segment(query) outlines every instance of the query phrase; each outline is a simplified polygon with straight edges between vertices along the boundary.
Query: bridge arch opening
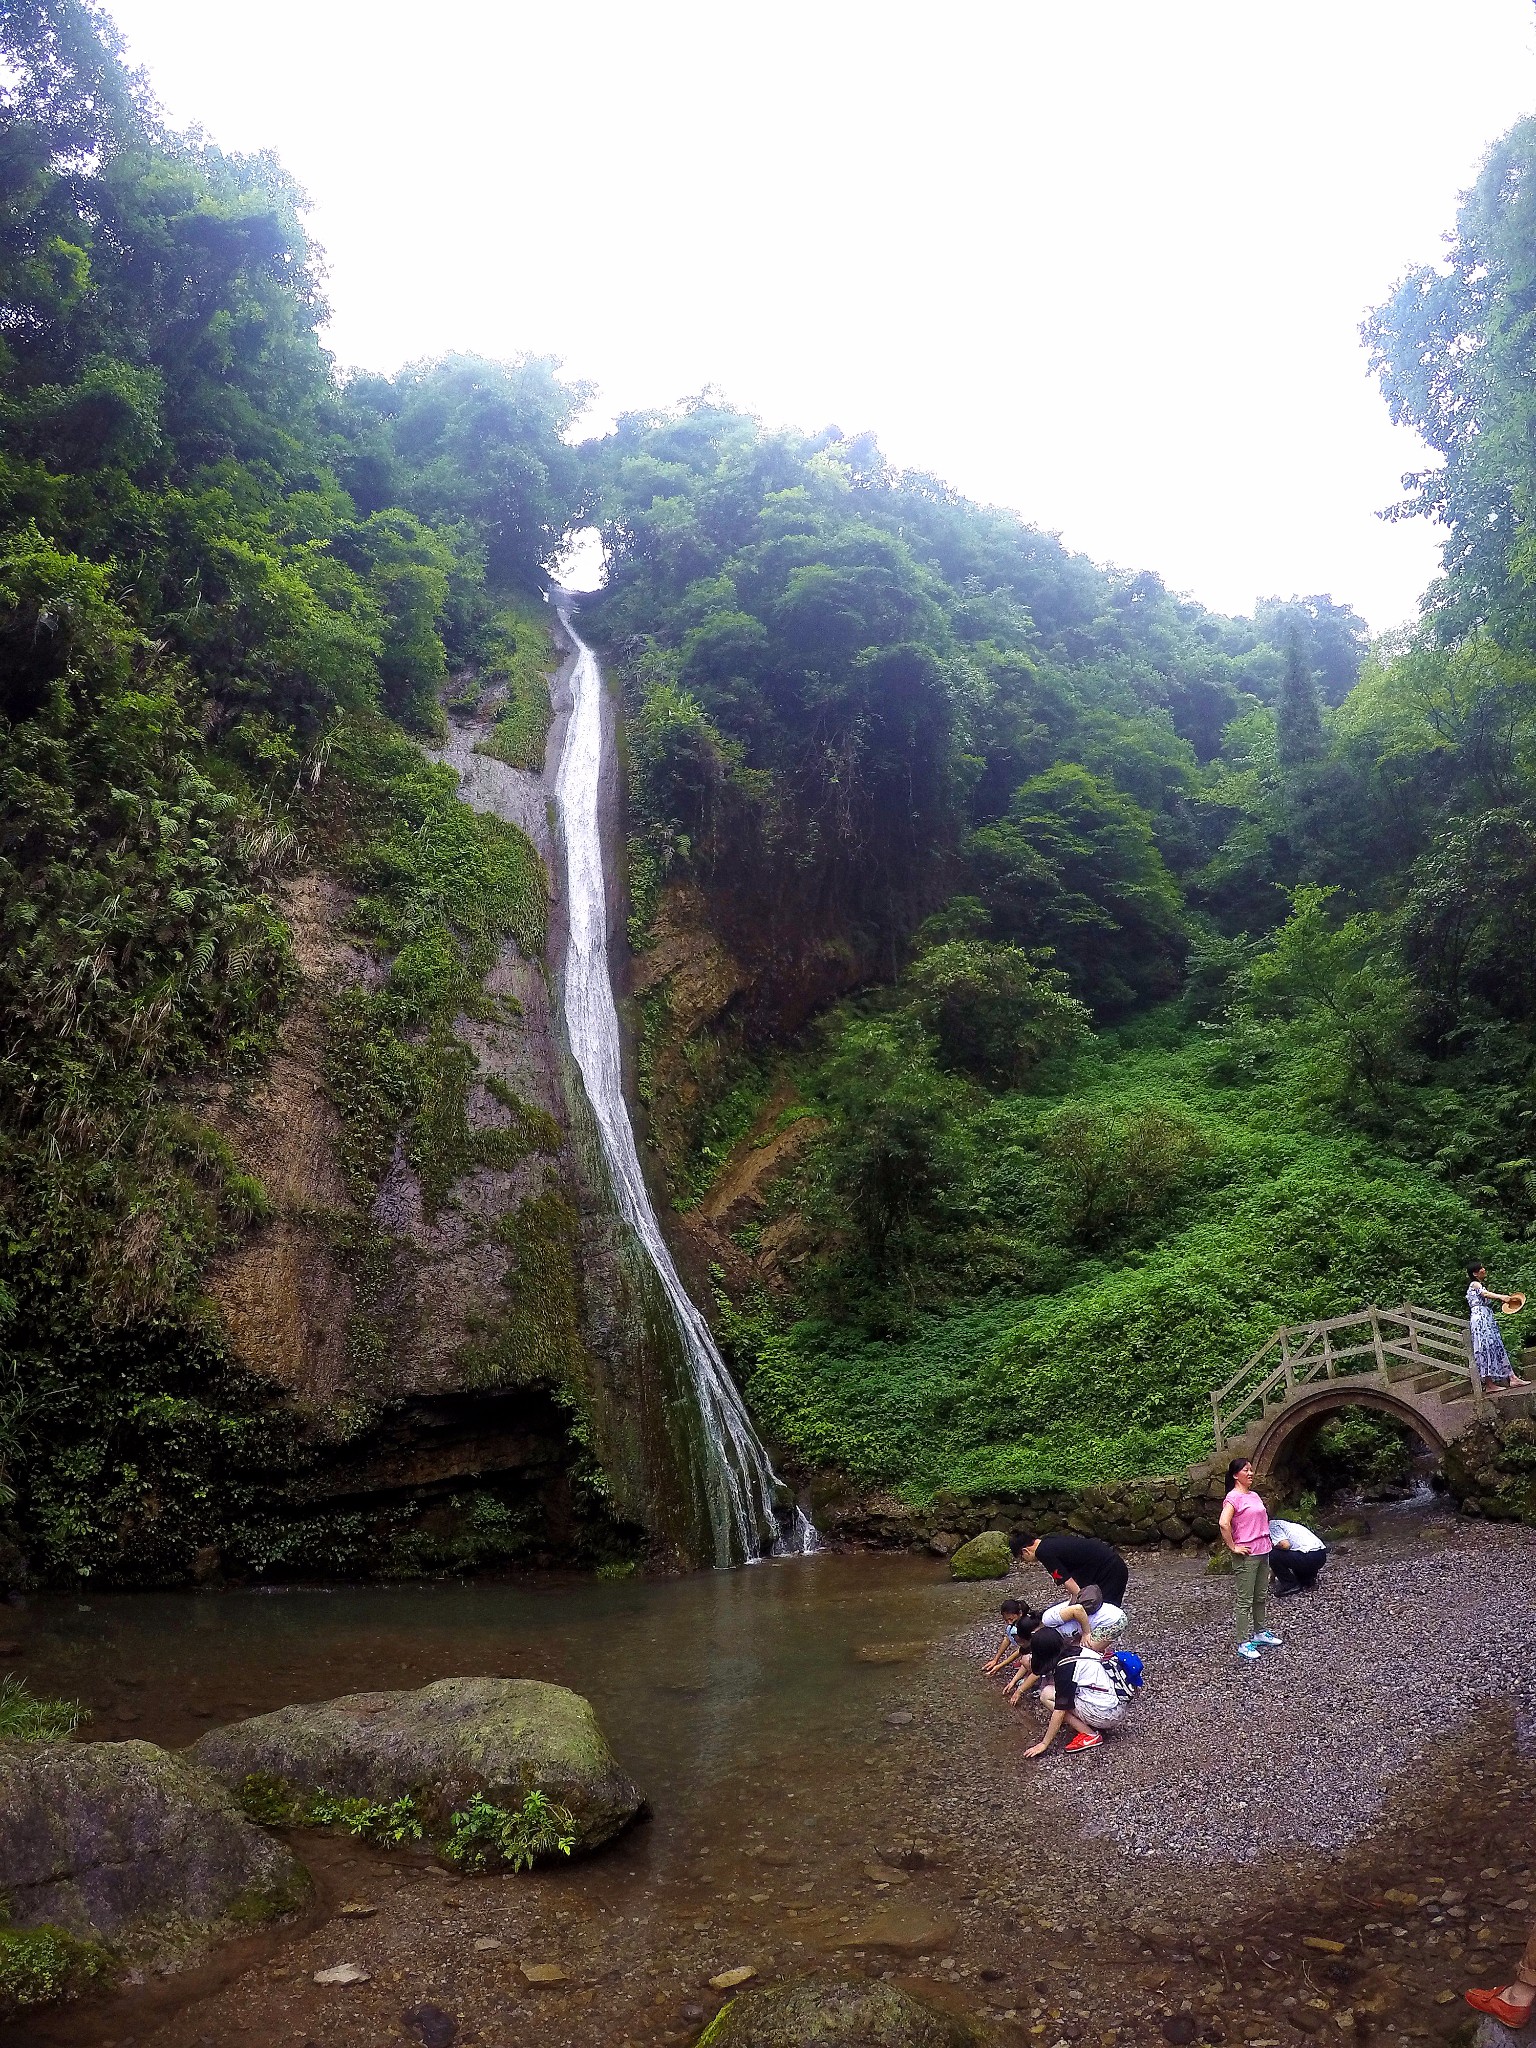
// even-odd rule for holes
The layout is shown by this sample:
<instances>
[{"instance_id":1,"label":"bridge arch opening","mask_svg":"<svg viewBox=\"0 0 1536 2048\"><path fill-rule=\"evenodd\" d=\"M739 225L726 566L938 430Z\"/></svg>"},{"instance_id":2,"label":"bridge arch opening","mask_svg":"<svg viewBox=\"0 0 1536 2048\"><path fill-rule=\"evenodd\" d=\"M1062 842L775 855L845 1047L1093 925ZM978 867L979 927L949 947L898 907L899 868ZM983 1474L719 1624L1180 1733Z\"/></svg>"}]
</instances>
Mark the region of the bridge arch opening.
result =
<instances>
[{"instance_id":1,"label":"bridge arch opening","mask_svg":"<svg viewBox=\"0 0 1536 2048\"><path fill-rule=\"evenodd\" d=\"M1311 1493L1321 1506L1348 1501L1387 1502L1412 1498L1438 1483L1446 1442L1414 1407L1380 1386L1356 1387L1335 1380L1275 1416L1254 1454L1255 1476L1278 1495L1292 1499Z\"/></svg>"}]
</instances>

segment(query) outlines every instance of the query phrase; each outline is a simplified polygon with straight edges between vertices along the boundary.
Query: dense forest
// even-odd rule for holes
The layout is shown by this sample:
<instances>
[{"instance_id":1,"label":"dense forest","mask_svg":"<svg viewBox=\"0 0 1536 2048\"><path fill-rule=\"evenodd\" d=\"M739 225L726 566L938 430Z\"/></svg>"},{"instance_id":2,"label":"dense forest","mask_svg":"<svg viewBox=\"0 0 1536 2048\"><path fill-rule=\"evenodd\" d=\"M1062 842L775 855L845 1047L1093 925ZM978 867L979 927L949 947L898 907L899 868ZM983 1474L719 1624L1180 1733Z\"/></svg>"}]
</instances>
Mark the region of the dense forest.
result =
<instances>
[{"instance_id":1,"label":"dense forest","mask_svg":"<svg viewBox=\"0 0 1536 2048\"><path fill-rule=\"evenodd\" d=\"M318 340L326 312L299 194L278 164L169 132L102 13L79 0L25 0L0 22L0 1505L38 1572L179 1576L205 1544L260 1563L275 1471L303 1464L303 1417L223 1341L209 1266L271 1209L204 1102L267 1064L301 982L288 891L315 870L345 884L352 937L384 966L329 999L326 1073L361 1214L401 1148L434 1204L490 1142L466 1124L464 1033L498 941L543 948L544 873L517 828L469 811L421 747L492 686L503 759L539 765L554 657L539 596L574 529L599 528L608 576L582 617L622 693L637 1080L655 1164L759 1424L796 1471L925 1495L1168 1470L1207 1447L1207 1391L1281 1322L1410 1298L1454 1309L1474 1251L1512 1288L1527 1279L1536 1206L1536 545L1531 538L1535 122L1502 140L1464 204L1445 265L1409 275L1365 330L1388 404L1434 453L1398 513L1442 522L1446 565L1414 629L1374 646L1348 605L1314 593L1220 618L1144 573L1102 569L1021 520L888 465L871 435L775 433L711 395L578 441L590 394L545 360L448 360L344 379ZM501 1152L553 1143L515 1103Z\"/></svg>"}]
</instances>

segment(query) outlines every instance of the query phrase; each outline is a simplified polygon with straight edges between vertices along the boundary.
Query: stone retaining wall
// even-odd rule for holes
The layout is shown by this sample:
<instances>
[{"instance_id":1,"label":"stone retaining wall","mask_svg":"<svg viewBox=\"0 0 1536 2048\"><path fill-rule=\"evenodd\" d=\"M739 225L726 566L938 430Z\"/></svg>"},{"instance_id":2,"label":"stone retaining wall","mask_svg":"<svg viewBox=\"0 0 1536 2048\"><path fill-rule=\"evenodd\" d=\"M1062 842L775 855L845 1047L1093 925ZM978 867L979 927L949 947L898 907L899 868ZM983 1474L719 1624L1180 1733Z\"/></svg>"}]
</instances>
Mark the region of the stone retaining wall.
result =
<instances>
[{"instance_id":1,"label":"stone retaining wall","mask_svg":"<svg viewBox=\"0 0 1536 2048\"><path fill-rule=\"evenodd\" d=\"M1102 1538L1120 1548L1168 1545L1197 1550L1217 1541L1220 1505L1225 1491L1221 1473L1202 1480L1183 1478L1145 1478L1080 1489L1037 1489L964 1498L942 1492L920 1509L889 1500L818 1503L815 1516L823 1537L887 1547L904 1547L945 1537L966 1540L986 1529L1030 1528L1036 1535L1065 1529Z\"/></svg>"}]
</instances>

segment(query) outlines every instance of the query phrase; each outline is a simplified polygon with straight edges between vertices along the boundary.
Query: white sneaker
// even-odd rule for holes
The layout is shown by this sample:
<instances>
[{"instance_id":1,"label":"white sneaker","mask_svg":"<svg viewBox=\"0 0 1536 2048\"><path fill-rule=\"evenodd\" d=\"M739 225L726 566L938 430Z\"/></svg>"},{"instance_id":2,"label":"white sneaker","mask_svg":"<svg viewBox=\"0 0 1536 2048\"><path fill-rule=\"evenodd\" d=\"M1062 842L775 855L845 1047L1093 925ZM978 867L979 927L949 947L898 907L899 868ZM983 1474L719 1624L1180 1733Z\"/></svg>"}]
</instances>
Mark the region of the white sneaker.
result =
<instances>
[{"instance_id":1,"label":"white sneaker","mask_svg":"<svg viewBox=\"0 0 1536 2048\"><path fill-rule=\"evenodd\" d=\"M1259 1661L1260 1653L1256 1640L1251 1640L1238 1646L1237 1655L1249 1661Z\"/></svg>"}]
</instances>

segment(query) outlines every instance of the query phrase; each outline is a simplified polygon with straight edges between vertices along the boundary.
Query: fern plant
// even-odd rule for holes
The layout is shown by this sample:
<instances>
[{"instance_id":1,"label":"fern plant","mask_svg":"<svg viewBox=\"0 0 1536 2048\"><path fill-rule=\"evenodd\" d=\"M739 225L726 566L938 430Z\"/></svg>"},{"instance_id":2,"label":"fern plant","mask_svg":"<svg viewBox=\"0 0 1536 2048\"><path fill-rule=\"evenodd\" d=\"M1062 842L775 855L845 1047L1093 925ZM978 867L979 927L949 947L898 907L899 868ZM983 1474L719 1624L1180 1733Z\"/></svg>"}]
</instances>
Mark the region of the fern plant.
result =
<instances>
[{"instance_id":1,"label":"fern plant","mask_svg":"<svg viewBox=\"0 0 1536 2048\"><path fill-rule=\"evenodd\" d=\"M309 1825L340 1825L355 1837L386 1847L397 1847L408 1841L422 1839L423 1829L412 1799L408 1794L390 1803L372 1802L360 1797L340 1797L319 1793L310 1802L306 1816Z\"/></svg>"},{"instance_id":2,"label":"fern plant","mask_svg":"<svg viewBox=\"0 0 1536 2048\"><path fill-rule=\"evenodd\" d=\"M557 1853L569 1857L576 1843L576 1820L569 1810L538 1790L529 1791L519 1808L507 1810L478 1793L451 1816L450 1833L441 1850L446 1858L472 1871L501 1866L516 1872L530 1869L538 1858Z\"/></svg>"}]
</instances>

